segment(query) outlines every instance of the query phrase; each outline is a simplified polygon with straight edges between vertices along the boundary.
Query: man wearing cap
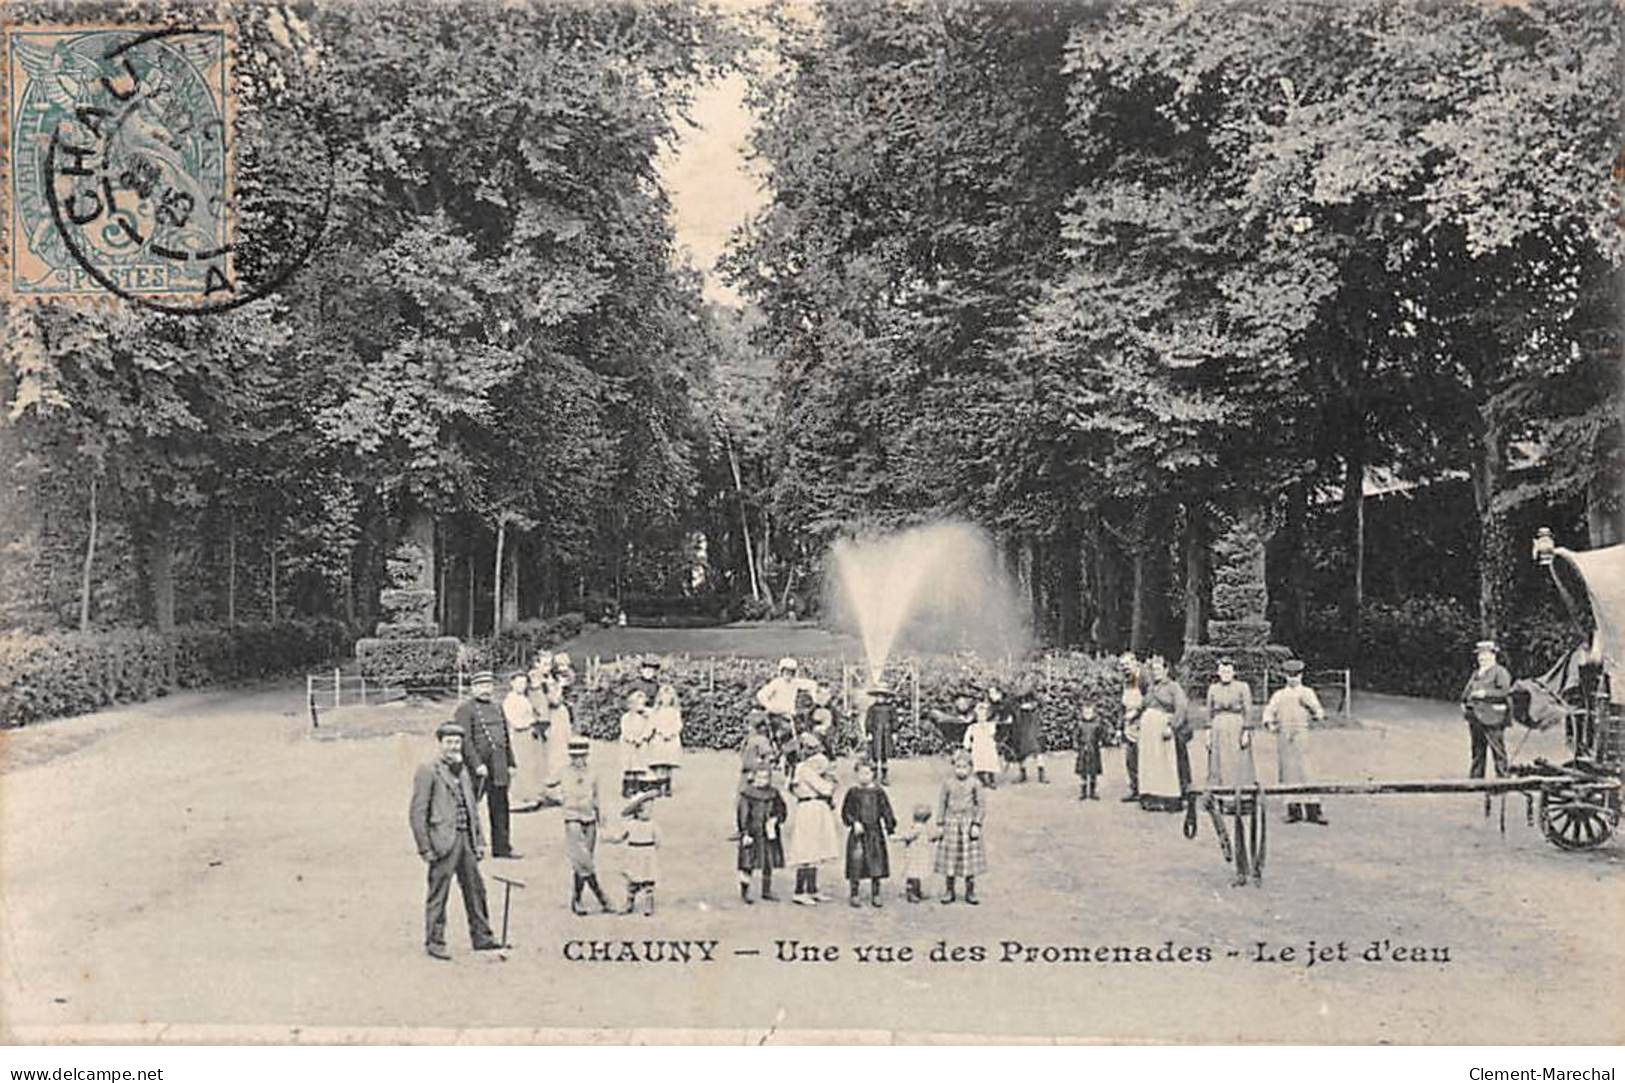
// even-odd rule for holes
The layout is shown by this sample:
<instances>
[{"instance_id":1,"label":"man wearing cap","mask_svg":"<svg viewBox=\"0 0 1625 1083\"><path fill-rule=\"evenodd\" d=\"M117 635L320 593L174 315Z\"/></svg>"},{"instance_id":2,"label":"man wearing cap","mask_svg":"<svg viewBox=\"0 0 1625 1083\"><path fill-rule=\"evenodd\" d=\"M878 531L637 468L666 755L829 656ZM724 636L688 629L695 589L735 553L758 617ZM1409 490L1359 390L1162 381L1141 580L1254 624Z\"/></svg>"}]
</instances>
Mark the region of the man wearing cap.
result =
<instances>
[{"instance_id":1,"label":"man wearing cap","mask_svg":"<svg viewBox=\"0 0 1625 1083\"><path fill-rule=\"evenodd\" d=\"M511 848L510 831L509 789L516 761L506 718L501 708L493 701L494 675L489 669L474 673L471 682L472 698L459 705L453 719L468 735L467 758L473 768L477 786L483 787L490 817L492 853L496 858L516 858L522 856Z\"/></svg>"},{"instance_id":2,"label":"man wearing cap","mask_svg":"<svg viewBox=\"0 0 1625 1083\"><path fill-rule=\"evenodd\" d=\"M478 868L484 842L479 822L474 789L464 765L462 748L465 730L452 721L438 727L439 756L416 769L409 809L409 822L419 854L428 867L425 910L426 952L435 959L450 959L444 937L447 901L454 875L461 891L474 950L490 950L499 946L489 925L485 887Z\"/></svg>"},{"instance_id":3,"label":"man wearing cap","mask_svg":"<svg viewBox=\"0 0 1625 1083\"><path fill-rule=\"evenodd\" d=\"M1307 754L1308 733L1311 718L1323 721L1326 715L1316 693L1302 683L1304 664L1296 659L1290 659L1281 665L1287 683L1271 695L1262 715L1262 724L1268 729L1278 731L1277 752L1280 783L1306 783L1310 781ZM1319 802L1307 803L1307 822L1327 825ZM1287 823L1302 822L1304 818L1304 803L1288 802Z\"/></svg>"},{"instance_id":4,"label":"man wearing cap","mask_svg":"<svg viewBox=\"0 0 1625 1083\"><path fill-rule=\"evenodd\" d=\"M1496 643L1486 640L1477 643L1475 648L1477 664L1463 691L1462 698L1464 715L1469 726L1471 745L1470 778L1485 778L1486 750L1493 756L1496 777L1504 777L1509 770L1504 735L1509 720L1508 699L1512 684L1511 672L1497 662Z\"/></svg>"},{"instance_id":5,"label":"man wearing cap","mask_svg":"<svg viewBox=\"0 0 1625 1083\"><path fill-rule=\"evenodd\" d=\"M756 697L758 705L769 715L775 738L784 750L787 770L792 771L799 757L797 718L800 694L804 692L810 697L817 686L816 682L799 675L799 667L795 658L787 657L780 660L776 676L759 689Z\"/></svg>"}]
</instances>

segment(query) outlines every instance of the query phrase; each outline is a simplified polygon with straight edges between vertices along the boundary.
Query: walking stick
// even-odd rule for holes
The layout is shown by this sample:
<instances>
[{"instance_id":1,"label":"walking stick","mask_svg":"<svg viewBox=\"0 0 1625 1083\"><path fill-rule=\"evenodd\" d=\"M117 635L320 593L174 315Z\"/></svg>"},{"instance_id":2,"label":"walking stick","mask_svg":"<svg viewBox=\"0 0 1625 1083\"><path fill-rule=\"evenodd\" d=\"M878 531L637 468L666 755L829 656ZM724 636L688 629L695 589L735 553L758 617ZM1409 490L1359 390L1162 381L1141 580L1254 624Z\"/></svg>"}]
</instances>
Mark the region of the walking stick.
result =
<instances>
[{"instance_id":1,"label":"walking stick","mask_svg":"<svg viewBox=\"0 0 1625 1083\"><path fill-rule=\"evenodd\" d=\"M1267 841L1267 827L1268 819L1262 783L1255 782L1254 807L1254 822L1255 830L1253 864L1253 881L1255 886L1261 886L1262 872L1264 866Z\"/></svg>"},{"instance_id":2,"label":"walking stick","mask_svg":"<svg viewBox=\"0 0 1625 1083\"><path fill-rule=\"evenodd\" d=\"M501 947L506 948L512 947L508 942L509 918L511 892L514 887L524 889L527 885L522 881L497 874L492 874L494 879L504 884L504 900L502 920L502 930L500 940Z\"/></svg>"}]
</instances>

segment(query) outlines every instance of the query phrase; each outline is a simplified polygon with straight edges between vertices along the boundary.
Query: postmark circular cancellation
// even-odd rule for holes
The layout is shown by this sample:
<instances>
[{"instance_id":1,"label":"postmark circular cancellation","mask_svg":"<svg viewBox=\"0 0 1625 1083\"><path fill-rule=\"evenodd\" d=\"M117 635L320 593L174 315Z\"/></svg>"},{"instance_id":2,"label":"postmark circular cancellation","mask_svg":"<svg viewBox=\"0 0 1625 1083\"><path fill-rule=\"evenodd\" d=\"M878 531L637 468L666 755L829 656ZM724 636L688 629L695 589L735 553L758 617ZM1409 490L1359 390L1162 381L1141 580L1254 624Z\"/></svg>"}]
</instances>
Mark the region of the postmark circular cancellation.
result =
<instances>
[{"instance_id":1,"label":"postmark circular cancellation","mask_svg":"<svg viewBox=\"0 0 1625 1083\"><path fill-rule=\"evenodd\" d=\"M240 293L233 272L232 164L228 32L224 26L150 27L48 26L7 28L10 289L15 297L104 297L108 292L186 311L230 301Z\"/></svg>"}]
</instances>

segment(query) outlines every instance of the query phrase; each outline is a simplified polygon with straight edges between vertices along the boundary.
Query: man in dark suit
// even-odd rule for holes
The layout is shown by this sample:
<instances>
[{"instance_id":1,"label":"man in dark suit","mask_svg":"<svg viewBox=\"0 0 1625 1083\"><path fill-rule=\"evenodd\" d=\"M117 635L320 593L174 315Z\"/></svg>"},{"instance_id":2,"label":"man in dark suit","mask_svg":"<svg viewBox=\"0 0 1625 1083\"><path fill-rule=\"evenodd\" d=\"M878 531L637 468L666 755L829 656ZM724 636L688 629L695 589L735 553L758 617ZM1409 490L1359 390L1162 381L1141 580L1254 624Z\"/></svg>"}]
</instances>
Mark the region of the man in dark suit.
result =
<instances>
[{"instance_id":1,"label":"man in dark suit","mask_svg":"<svg viewBox=\"0 0 1625 1083\"><path fill-rule=\"evenodd\" d=\"M426 952L435 959L450 959L444 936L447 900L453 876L459 883L474 950L490 950L499 946L489 925L485 887L477 865L485 845L477 814L477 799L462 757L463 728L449 721L435 730L441 752L436 759L420 766L415 773L408 818L420 856L428 866L425 912Z\"/></svg>"},{"instance_id":2,"label":"man in dark suit","mask_svg":"<svg viewBox=\"0 0 1625 1083\"><path fill-rule=\"evenodd\" d=\"M472 697L458 706L453 719L467 734L465 747L478 789L486 799L490 818L492 855L497 858L516 858L523 856L512 849L510 839L509 787L516 761L506 717L501 708L494 700L494 673L487 670L475 673L471 680Z\"/></svg>"}]
</instances>

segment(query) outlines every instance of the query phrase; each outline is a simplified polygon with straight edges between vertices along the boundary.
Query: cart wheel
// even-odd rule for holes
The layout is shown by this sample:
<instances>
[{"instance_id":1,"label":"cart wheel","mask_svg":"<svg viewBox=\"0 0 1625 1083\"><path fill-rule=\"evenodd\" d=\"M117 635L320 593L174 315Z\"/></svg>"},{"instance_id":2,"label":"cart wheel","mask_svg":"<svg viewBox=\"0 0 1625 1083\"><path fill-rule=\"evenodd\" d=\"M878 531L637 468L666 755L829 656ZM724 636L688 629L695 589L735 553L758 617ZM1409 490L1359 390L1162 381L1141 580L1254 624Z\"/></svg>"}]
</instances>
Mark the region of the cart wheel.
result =
<instances>
[{"instance_id":1,"label":"cart wheel","mask_svg":"<svg viewBox=\"0 0 1625 1083\"><path fill-rule=\"evenodd\" d=\"M1539 812L1542 830L1548 840L1559 847L1568 850L1587 850L1602 845L1612 836L1620 815L1616 791L1596 789L1566 788L1543 792Z\"/></svg>"}]
</instances>

